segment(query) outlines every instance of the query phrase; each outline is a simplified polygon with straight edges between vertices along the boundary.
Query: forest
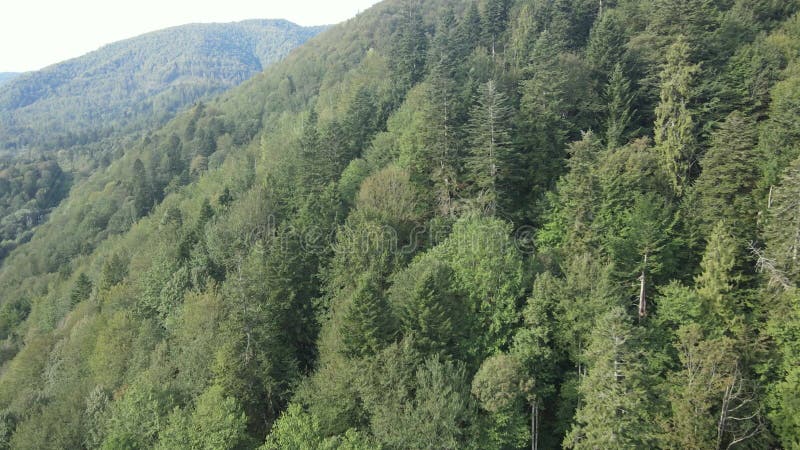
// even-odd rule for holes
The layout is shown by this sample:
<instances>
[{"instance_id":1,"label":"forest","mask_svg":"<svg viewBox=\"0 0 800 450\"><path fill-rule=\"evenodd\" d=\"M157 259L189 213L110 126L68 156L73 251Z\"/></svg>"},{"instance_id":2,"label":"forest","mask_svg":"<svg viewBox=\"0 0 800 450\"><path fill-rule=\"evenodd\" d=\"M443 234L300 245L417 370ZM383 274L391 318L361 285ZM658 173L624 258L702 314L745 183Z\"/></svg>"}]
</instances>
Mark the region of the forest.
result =
<instances>
[{"instance_id":1,"label":"forest","mask_svg":"<svg viewBox=\"0 0 800 450\"><path fill-rule=\"evenodd\" d=\"M35 71L21 74L0 73L0 150L27 150L32 147L51 151L96 142L102 138L159 127L188 106L238 84L283 58L293 49L321 31L325 27L302 27L284 20L249 20L235 23L191 24L164 29L110 44L88 54Z\"/></svg>"},{"instance_id":2,"label":"forest","mask_svg":"<svg viewBox=\"0 0 800 450\"><path fill-rule=\"evenodd\" d=\"M0 448L19 449L800 449L800 1L783 0L386 0L343 23L329 28L249 80L135 136L107 139L102 164L82 152L80 180L54 170L44 156L0 165L0 211L52 207L48 218L0 262ZM65 179L70 192L54 193Z\"/></svg>"}]
</instances>

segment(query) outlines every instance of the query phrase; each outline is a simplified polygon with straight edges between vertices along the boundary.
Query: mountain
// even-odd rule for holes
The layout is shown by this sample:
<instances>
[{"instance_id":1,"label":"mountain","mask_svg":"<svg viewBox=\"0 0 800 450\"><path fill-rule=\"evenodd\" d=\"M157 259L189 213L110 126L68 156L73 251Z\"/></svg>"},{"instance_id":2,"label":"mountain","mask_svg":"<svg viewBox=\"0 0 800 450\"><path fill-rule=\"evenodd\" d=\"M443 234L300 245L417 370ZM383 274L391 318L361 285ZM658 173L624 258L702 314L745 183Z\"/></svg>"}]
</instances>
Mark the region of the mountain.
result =
<instances>
[{"instance_id":1,"label":"mountain","mask_svg":"<svg viewBox=\"0 0 800 450\"><path fill-rule=\"evenodd\" d=\"M79 181L27 242L14 249L0 265L0 445L17 449L101 448L344 449L466 448L482 449L795 448L799 441L800 317L798 244L800 183L800 3L752 0L629 0L617 2L570 0L388 0L314 37L264 72L130 139L114 142L114 157ZM21 204L60 187L59 178L36 156L7 170L8 185L19 186Z\"/></svg>"},{"instance_id":2,"label":"mountain","mask_svg":"<svg viewBox=\"0 0 800 450\"><path fill-rule=\"evenodd\" d=\"M2 85L8 82L19 75L19 73L7 72L0 72L0 85Z\"/></svg>"},{"instance_id":3,"label":"mountain","mask_svg":"<svg viewBox=\"0 0 800 450\"><path fill-rule=\"evenodd\" d=\"M176 112L202 98L239 84L284 57L292 50L323 29L319 27L305 28L283 20L250 20L245 22L222 24L194 24L165 29L108 45L86 55L54 65L39 71L22 74L0 86L0 148L21 148L30 146L63 147L95 140L110 134L138 130L164 122Z\"/></svg>"}]
</instances>

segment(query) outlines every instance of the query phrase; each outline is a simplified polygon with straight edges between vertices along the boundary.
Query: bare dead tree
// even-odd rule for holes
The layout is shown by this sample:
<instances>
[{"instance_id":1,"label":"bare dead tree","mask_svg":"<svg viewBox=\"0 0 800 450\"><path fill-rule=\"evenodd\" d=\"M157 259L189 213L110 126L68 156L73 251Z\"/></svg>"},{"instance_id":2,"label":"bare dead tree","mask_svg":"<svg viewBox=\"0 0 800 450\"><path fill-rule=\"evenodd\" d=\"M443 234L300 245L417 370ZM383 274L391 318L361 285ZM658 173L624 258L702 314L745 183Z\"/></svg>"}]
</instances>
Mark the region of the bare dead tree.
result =
<instances>
[{"instance_id":1,"label":"bare dead tree","mask_svg":"<svg viewBox=\"0 0 800 450\"><path fill-rule=\"evenodd\" d=\"M717 450L727 450L761 433L765 428L760 406L758 400L757 394L749 382L742 376L741 371L737 368L724 393L717 432Z\"/></svg>"},{"instance_id":2,"label":"bare dead tree","mask_svg":"<svg viewBox=\"0 0 800 450\"><path fill-rule=\"evenodd\" d=\"M781 270L777 266L776 260L769 258L762 249L758 248L754 242L749 243L748 248L751 253L756 259L756 267L759 272L767 274L769 278L768 282L770 286L785 290L789 290L793 287L787 275Z\"/></svg>"}]
</instances>

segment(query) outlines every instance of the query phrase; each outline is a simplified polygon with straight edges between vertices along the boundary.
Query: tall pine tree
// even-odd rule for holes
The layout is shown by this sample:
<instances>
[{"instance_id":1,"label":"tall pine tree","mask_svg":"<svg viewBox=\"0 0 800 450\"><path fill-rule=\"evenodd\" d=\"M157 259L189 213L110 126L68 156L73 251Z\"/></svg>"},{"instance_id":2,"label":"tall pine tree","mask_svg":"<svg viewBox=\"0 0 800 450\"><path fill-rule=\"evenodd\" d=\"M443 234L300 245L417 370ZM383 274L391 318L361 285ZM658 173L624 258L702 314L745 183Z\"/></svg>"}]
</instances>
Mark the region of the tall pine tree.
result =
<instances>
[{"instance_id":1,"label":"tall pine tree","mask_svg":"<svg viewBox=\"0 0 800 450\"><path fill-rule=\"evenodd\" d=\"M494 213L496 209L505 185L512 177L512 173L515 167L511 159L509 120L511 110L508 105L507 97L498 90L495 82L491 80L480 88L477 102L471 111L468 127L470 150L466 165L469 180L472 184L480 206L484 208L488 213Z\"/></svg>"},{"instance_id":2,"label":"tall pine tree","mask_svg":"<svg viewBox=\"0 0 800 450\"><path fill-rule=\"evenodd\" d=\"M661 85L660 102L656 108L655 135L656 149L661 153L662 163L672 182L674 193L678 196L682 195L688 183L696 152L695 122L689 107L691 100L691 86L698 67L689 63L690 46L683 38L679 38L668 50L666 63L661 73Z\"/></svg>"}]
</instances>

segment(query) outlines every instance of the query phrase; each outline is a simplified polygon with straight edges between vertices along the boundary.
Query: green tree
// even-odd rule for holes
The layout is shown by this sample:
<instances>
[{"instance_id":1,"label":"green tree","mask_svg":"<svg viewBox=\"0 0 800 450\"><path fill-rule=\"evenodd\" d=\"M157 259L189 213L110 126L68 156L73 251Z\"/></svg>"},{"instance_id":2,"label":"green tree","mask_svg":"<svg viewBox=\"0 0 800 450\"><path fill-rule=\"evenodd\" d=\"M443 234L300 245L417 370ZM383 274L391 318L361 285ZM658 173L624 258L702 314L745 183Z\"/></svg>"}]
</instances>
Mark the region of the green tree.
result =
<instances>
[{"instance_id":1,"label":"green tree","mask_svg":"<svg viewBox=\"0 0 800 450\"><path fill-rule=\"evenodd\" d=\"M466 163L468 178L474 185L479 205L489 213L494 213L505 189L502 187L513 177L512 173L515 167L511 157L509 124L510 110L506 96L497 90L496 82L491 80L480 88L476 105L471 109L468 127L470 150Z\"/></svg>"},{"instance_id":2,"label":"green tree","mask_svg":"<svg viewBox=\"0 0 800 450\"><path fill-rule=\"evenodd\" d=\"M707 329L714 330L715 334L730 330L736 330L742 326L742 311L740 303L741 299L737 298L736 285L740 278L735 269L738 244L730 235L728 226L720 221L711 232L700 267L702 271L695 280L698 295L702 302L703 319L709 321Z\"/></svg>"},{"instance_id":3,"label":"green tree","mask_svg":"<svg viewBox=\"0 0 800 450\"><path fill-rule=\"evenodd\" d=\"M525 176L532 196L536 201L554 186L564 169L564 150L571 127L566 119L566 76L559 68L559 46L554 37L549 31L543 31L536 40L530 64L525 70L531 77L521 82L520 112L517 123L518 132L515 141L520 143L520 151L525 154L524 165L528 172Z\"/></svg>"},{"instance_id":4,"label":"green tree","mask_svg":"<svg viewBox=\"0 0 800 450\"><path fill-rule=\"evenodd\" d=\"M695 323L680 328L677 333L679 339L675 344L681 363L681 371L671 376L670 396L671 414L664 435L666 447L690 449L698 449L718 448L717 429L720 411L726 391L732 383L736 374L738 358L734 340L726 337L706 339L700 326Z\"/></svg>"},{"instance_id":5,"label":"green tree","mask_svg":"<svg viewBox=\"0 0 800 450\"><path fill-rule=\"evenodd\" d=\"M501 34L505 31L507 25L509 4L508 0L490 0L486 2L482 20L483 24L482 28L484 35L484 41L490 50L493 57L500 51Z\"/></svg>"},{"instance_id":6,"label":"green tree","mask_svg":"<svg viewBox=\"0 0 800 450\"><path fill-rule=\"evenodd\" d=\"M787 282L797 283L800 277L800 159L799 157L785 171L779 185L774 188L771 203L768 207L768 217L764 232L767 244L768 258L774 261L776 271L771 272L775 281L779 281L784 278L788 278Z\"/></svg>"},{"instance_id":7,"label":"green tree","mask_svg":"<svg viewBox=\"0 0 800 450\"><path fill-rule=\"evenodd\" d=\"M645 369L637 330L629 323L630 319L623 309L617 307L600 316L592 332L591 339L585 355L588 365L588 374L582 378L580 385L583 402L576 413L574 426L564 440L564 447L578 449L612 448L619 449L633 449L653 446L652 418L649 413L646 385Z\"/></svg>"},{"instance_id":8,"label":"green tree","mask_svg":"<svg viewBox=\"0 0 800 450\"><path fill-rule=\"evenodd\" d=\"M482 332L472 340L471 359L480 361L487 355L506 347L510 343L514 328L520 319L519 305L523 297L526 278L521 254L512 238L510 225L499 219L472 215L464 217L455 224L452 232L445 241L431 250L430 254L453 268L455 284L467 294L465 300L469 314L477 323Z\"/></svg>"},{"instance_id":9,"label":"green tree","mask_svg":"<svg viewBox=\"0 0 800 450\"><path fill-rule=\"evenodd\" d=\"M530 432L528 418L523 412L526 408L526 402L531 386L531 381L526 378L525 370L521 362L515 356L501 353L490 357L485 360L473 378L471 392L478 400L481 407L489 413L487 435L490 448L521 448L530 440Z\"/></svg>"},{"instance_id":10,"label":"green tree","mask_svg":"<svg viewBox=\"0 0 800 450\"><path fill-rule=\"evenodd\" d=\"M382 291L378 285L373 274L368 273L362 277L351 296L346 307L340 330L342 336L343 350L346 355L352 357L368 356L377 352L390 343L396 334L396 326L389 306Z\"/></svg>"},{"instance_id":11,"label":"green tree","mask_svg":"<svg viewBox=\"0 0 800 450\"><path fill-rule=\"evenodd\" d=\"M467 374L462 364L434 357L423 360L413 349L413 343L406 341L386 348L370 365L366 373L362 391L365 408L370 415L371 432L378 442L392 448L460 448L475 440L470 426L475 420L474 405L470 398Z\"/></svg>"},{"instance_id":12,"label":"green tree","mask_svg":"<svg viewBox=\"0 0 800 450\"><path fill-rule=\"evenodd\" d=\"M154 201L154 197L149 177L144 165L141 160L137 158L134 162L132 172L132 192L134 204L134 208L138 218L147 214L153 206Z\"/></svg>"},{"instance_id":13,"label":"green tree","mask_svg":"<svg viewBox=\"0 0 800 450\"><path fill-rule=\"evenodd\" d=\"M392 71L396 78L396 89L403 93L420 81L424 73L428 47L428 43L421 11L412 0L403 5L401 19L390 49L390 62Z\"/></svg>"},{"instance_id":14,"label":"green tree","mask_svg":"<svg viewBox=\"0 0 800 450\"><path fill-rule=\"evenodd\" d=\"M620 64L616 64L610 74L608 82L605 89L605 96L607 104L607 114L605 123L606 133L605 135L607 146L610 150L626 144L626 139L634 112L632 108L632 103L634 99L631 93L630 81L626 78Z\"/></svg>"},{"instance_id":15,"label":"green tree","mask_svg":"<svg viewBox=\"0 0 800 450\"><path fill-rule=\"evenodd\" d=\"M664 169L670 178L676 195L681 196L690 181L691 170L697 150L694 119L690 107L692 96L691 86L699 67L690 63L689 57L690 47L684 39L680 38L667 51L666 63L661 73L660 101L655 111L655 146L661 156Z\"/></svg>"},{"instance_id":16,"label":"green tree","mask_svg":"<svg viewBox=\"0 0 800 450\"><path fill-rule=\"evenodd\" d=\"M618 66L621 66L628 38L625 26L625 16L615 9L610 9L599 16L591 30L586 48L586 56L595 74L596 79L602 83L612 84L611 79Z\"/></svg>"},{"instance_id":17,"label":"green tree","mask_svg":"<svg viewBox=\"0 0 800 450\"><path fill-rule=\"evenodd\" d=\"M72 305L76 305L76 304L89 299L93 290L93 284L89 278L85 273L81 273L76 280L70 293L70 301Z\"/></svg>"},{"instance_id":18,"label":"green tree","mask_svg":"<svg viewBox=\"0 0 800 450\"><path fill-rule=\"evenodd\" d=\"M754 198L753 192L760 178L757 162L756 139L753 122L738 112L732 112L713 135L712 145L702 160L703 171L695 185L699 198L697 211L706 235L720 221L724 221L734 235L741 239L750 239L754 237L758 209L758 205Z\"/></svg>"},{"instance_id":19,"label":"green tree","mask_svg":"<svg viewBox=\"0 0 800 450\"><path fill-rule=\"evenodd\" d=\"M100 289L106 290L122 282L128 274L129 260L119 253L115 253L105 261L102 267L101 276Z\"/></svg>"},{"instance_id":20,"label":"green tree","mask_svg":"<svg viewBox=\"0 0 800 450\"><path fill-rule=\"evenodd\" d=\"M430 356L438 354L454 357L465 357L469 344L468 339L475 324L469 323L469 317L463 297L453 285L454 275L452 269L445 264L431 257L422 257L413 262L407 269L395 275L392 286L389 292L392 308L399 320L401 332L405 336L414 336L413 342L420 354Z\"/></svg>"}]
</instances>

